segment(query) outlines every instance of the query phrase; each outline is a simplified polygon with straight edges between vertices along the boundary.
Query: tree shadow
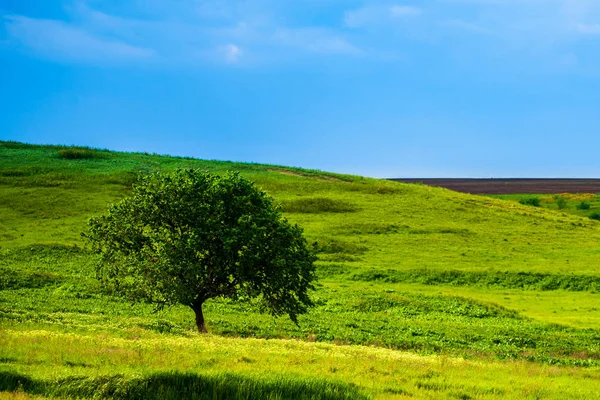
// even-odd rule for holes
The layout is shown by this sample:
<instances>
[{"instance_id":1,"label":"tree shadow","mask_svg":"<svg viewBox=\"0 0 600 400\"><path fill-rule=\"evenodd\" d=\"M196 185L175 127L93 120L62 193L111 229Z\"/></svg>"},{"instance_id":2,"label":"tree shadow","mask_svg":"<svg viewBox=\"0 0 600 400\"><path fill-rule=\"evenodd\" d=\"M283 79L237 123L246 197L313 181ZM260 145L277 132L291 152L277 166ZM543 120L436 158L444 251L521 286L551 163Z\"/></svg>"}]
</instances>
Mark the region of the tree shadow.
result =
<instances>
[{"instance_id":1,"label":"tree shadow","mask_svg":"<svg viewBox=\"0 0 600 400\"><path fill-rule=\"evenodd\" d=\"M122 375L100 376L96 377L74 376L52 380L35 380L28 376L9 371L0 371L0 391L21 392L52 397L128 400L179 400L183 399L212 400L226 399L231 400L251 400L255 399L280 400L288 399L309 400L334 400L367 399L368 397L361 393L356 385L342 382L326 381L309 378L284 376L252 377L228 373L208 374L204 375L191 373L173 372L163 372L141 377L133 377Z\"/></svg>"}]
</instances>

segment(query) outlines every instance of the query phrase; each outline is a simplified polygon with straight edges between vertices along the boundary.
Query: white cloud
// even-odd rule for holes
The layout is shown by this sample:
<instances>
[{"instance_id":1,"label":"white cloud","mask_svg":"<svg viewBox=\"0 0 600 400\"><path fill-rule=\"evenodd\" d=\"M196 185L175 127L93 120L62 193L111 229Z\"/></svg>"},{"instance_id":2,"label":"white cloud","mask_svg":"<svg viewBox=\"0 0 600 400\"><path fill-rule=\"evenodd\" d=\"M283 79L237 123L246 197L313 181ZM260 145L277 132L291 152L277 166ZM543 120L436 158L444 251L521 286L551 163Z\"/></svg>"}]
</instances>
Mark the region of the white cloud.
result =
<instances>
[{"instance_id":1,"label":"white cloud","mask_svg":"<svg viewBox=\"0 0 600 400\"><path fill-rule=\"evenodd\" d=\"M391 7L390 8L390 14L395 17L420 15L424 12L419 8L418 8L410 6L405 6L395 5Z\"/></svg>"},{"instance_id":2,"label":"white cloud","mask_svg":"<svg viewBox=\"0 0 600 400\"><path fill-rule=\"evenodd\" d=\"M579 62L579 61L578 57L573 53L571 52L560 55L557 59L556 62L558 67L565 68L572 68L577 66Z\"/></svg>"},{"instance_id":3,"label":"white cloud","mask_svg":"<svg viewBox=\"0 0 600 400\"><path fill-rule=\"evenodd\" d=\"M562 54L574 53L573 43L587 35L593 41L600 33L600 0L400 0L366 0L356 8L345 9L347 2L340 0L312 0L301 3L271 0L190 0L175 2L160 0L125 2L104 2L96 0L67 0L68 4L66 20L46 20L17 16L0 18L0 23L4 22L11 50L16 48L15 43L47 58L64 61L104 64L119 62L157 63L161 65L196 67L200 65L216 63L247 66L294 59L319 60L329 56L362 56L378 60L410 59L411 51L439 51L445 54L483 54L494 58L537 55L542 54L549 60L554 60ZM326 18L315 17L322 9ZM469 40L467 34L473 35L477 41ZM318 25L312 21L330 21Z\"/></svg>"},{"instance_id":4,"label":"white cloud","mask_svg":"<svg viewBox=\"0 0 600 400\"><path fill-rule=\"evenodd\" d=\"M5 19L11 42L18 42L24 47L44 57L59 61L74 61L104 64L117 61L147 59L160 65L193 66L218 62L227 64L252 65L275 60L302 57L323 57L329 55L356 55L362 53L361 49L352 43L346 33L335 28L291 23L285 19L272 15L279 5L268 0L227 1L213 0L182 2L170 8L166 14L159 12L170 3L165 0L157 0L113 5L83 0L74 0L67 8L68 18L63 21L55 20L42 20L20 16L16 16Z\"/></svg>"},{"instance_id":5,"label":"white cloud","mask_svg":"<svg viewBox=\"0 0 600 400\"><path fill-rule=\"evenodd\" d=\"M328 29L320 28L298 28L294 29L286 28L280 28L275 31L269 40L276 45L295 48L295 49L317 53L326 54L357 55L363 53L360 49L350 43L341 36Z\"/></svg>"},{"instance_id":6,"label":"white cloud","mask_svg":"<svg viewBox=\"0 0 600 400\"><path fill-rule=\"evenodd\" d=\"M94 35L81 28L62 21L37 19L20 16L5 16L4 21L10 40L15 41L48 58L79 62L97 62L108 63L128 61L137 61L152 58L155 54L152 49L136 46L118 39Z\"/></svg>"},{"instance_id":7,"label":"white cloud","mask_svg":"<svg viewBox=\"0 0 600 400\"><path fill-rule=\"evenodd\" d=\"M513 32L518 34L529 33L534 35L541 39L546 38L553 40L570 35L574 32L587 33L595 27L600 19L600 1L596 0L508 0L500 1L493 1L478 3L471 6L471 11L475 11L479 21L486 23L496 31Z\"/></svg>"},{"instance_id":8,"label":"white cloud","mask_svg":"<svg viewBox=\"0 0 600 400\"><path fill-rule=\"evenodd\" d=\"M493 33L493 31L480 26L476 24L467 22L460 19L450 19L452 20L443 21L441 25L461 30L471 32L488 35Z\"/></svg>"},{"instance_id":9,"label":"white cloud","mask_svg":"<svg viewBox=\"0 0 600 400\"><path fill-rule=\"evenodd\" d=\"M579 33L590 35L600 35L600 24L582 24L582 23L577 25L577 29Z\"/></svg>"},{"instance_id":10,"label":"white cloud","mask_svg":"<svg viewBox=\"0 0 600 400\"><path fill-rule=\"evenodd\" d=\"M369 5L357 9L346 11L344 18L344 22L347 27L356 28L372 25L382 25L392 23L396 23L399 18L406 17L413 17L421 15L424 11L421 9L416 7L403 5Z\"/></svg>"},{"instance_id":11,"label":"white cloud","mask_svg":"<svg viewBox=\"0 0 600 400\"><path fill-rule=\"evenodd\" d=\"M242 49L236 45L232 44L228 44L219 48L219 52L220 52L227 63L233 63L231 64L237 63L242 55Z\"/></svg>"},{"instance_id":12,"label":"white cloud","mask_svg":"<svg viewBox=\"0 0 600 400\"><path fill-rule=\"evenodd\" d=\"M197 14L202 17L210 19L231 19L233 16L233 9L231 1L221 1L201 1L198 5L196 9Z\"/></svg>"}]
</instances>

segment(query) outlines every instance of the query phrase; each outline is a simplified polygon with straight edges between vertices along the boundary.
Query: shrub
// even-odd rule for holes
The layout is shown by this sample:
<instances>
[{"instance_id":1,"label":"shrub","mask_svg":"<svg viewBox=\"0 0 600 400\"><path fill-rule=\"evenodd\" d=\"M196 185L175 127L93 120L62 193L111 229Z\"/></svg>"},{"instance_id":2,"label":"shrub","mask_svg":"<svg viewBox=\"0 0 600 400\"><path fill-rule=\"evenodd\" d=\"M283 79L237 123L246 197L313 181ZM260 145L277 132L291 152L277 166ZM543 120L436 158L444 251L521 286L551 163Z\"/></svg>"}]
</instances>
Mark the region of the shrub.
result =
<instances>
[{"instance_id":1,"label":"shrub","mask_svg":"<svg viewBox=\"0 0 600 400\"><path fill-rule=\"evenodd\" d=\"M592 213L589 217L591 219L600 221L600 213L596 212Z\"/></svg>"},{"instance_id":2,"label":"shrub","mask_svg":"<svg viewBox=\"0 0 600 400\"><path fill-rule=\"evenodd\" d=\"M10 289L14 290L26 288L30 288L34 289L41 288L60 282L60 277L56 274L40 271L42 272L29 272L11 273L11 271L3 267L0 267L0 290L5 290Z\"/></svg>"},{"instance_id":3,"label":"shrub","mask_svg":"<svg viewBox=\"0 0 600 400\"><path fill-rule=\"evenodd\" d=\"M536 197L532 197L528 198L520 199L519 202L520 204L532 206L536 207L540 207L541 205L540 198Z\"/></svg>"},{"instance_id":4,"label":"shrub","mask_svg":"<svg viewBox=\"0 0 600 400\"><path fill-rule=\"evenodd\" d=\"M590 207L590 203L584 200L583 200L577 205L577 209L582 210L589 210L591 206Z\"/></svg>"},{"instance_id":5,"label":"shrub","mask_svg":"<svg viewBox=\"0 0 600 400\"><path fill-rule=\"evenodd\" d=\"M567 206L567 200L562 195L558 195L554 197L556 198L555 199L558 209L562 210L566 208Z\"/></svg>"},{"instance_id":6,"label":"shrub","mask_svg":"<svg viewBox=\"0 0 600 400\"><path fill-rule=\"evenodd\" d=\"M0 141L0 145L8 149L32 149L30 148L34 145L13 141Z\"/></svg>"},{"instance_id":7,"label":"shrub","mask_svg":"<svg viewBox=\"0 0 600 400\"><path fill-rule=\"evenodd\" d=\"M368 247L340 240L332 239L326 242L318 244L319 249L318 249L320 253L329 254L341 254L360 255L365 253L368 249Z\"/></svg>"},{"instance_id":8,"label":"shrub","mask_svg":"<svg viewBox=\"0 0 600 400\"><path fill-rule=\"evenodd\" d=\"M283 210L290 213L344 213L357 211L357 208L352 204L344 201L327 198L307 198L305 199L291 200L282 202Z\"/></svg>"},{"instance_id":9,"label":"shrub","mask_svg":"<svg viewBox=\"0 0 600 400\"><path fill-rule=\"evenodd\" d=\"M66 149L59 150L58 154L59 158L68 159L89 159L98 158L99 156L98 152L94 150L85 148L68 148Z\"/></svg>"},{"instance_id":10,"label":"shrub","mask_svg":"<svg viewBox=\"0 0 600 400\"><path fill-rule=\"evenodd\" d=\"M600 286L600 277L589 275L555 274L524 272L465 271L456 270L434 271L421 269L400 271L391 269L385 270L372 269L352 275L350 279L357 281L371 282L376 281L392 283L417 283L427 285L472 286L545 291L561 290L578 292L583 291L596 291Z\"/></svg>"}]
</instances>

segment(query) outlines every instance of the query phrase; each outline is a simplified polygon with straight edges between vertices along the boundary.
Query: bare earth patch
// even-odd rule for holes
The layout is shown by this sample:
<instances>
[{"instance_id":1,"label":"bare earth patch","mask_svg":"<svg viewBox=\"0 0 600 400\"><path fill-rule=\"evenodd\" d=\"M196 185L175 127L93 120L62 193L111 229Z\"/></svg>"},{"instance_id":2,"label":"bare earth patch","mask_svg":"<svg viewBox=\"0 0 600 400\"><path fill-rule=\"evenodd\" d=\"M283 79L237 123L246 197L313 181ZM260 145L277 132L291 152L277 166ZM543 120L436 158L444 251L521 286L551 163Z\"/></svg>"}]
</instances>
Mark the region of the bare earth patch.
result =
<instances>
[{"instance_id":1,"label":"bare earth patch","mask_svg":"<svg viewBox=\"0 0 600 400\"><path fill-rule=\"evenodd\" d=\"M418 183L433 186L439 186L455 191L476 194L548 194L571 193L600 193L600 179L522 179L518 178L500 179L408 179L398 178L390 180L408 183Z\"/></svg>"},{"instance_id":2,"label":"bare earth patch","mask_svg":"<svg viewBox=\"0 0 600 400\"><path fill-rule=\"evenodd\" d=\"M296 172L291 171L282 169L268 169L269 171L276 172L281 174L299 177L315 179L323 181L328 181L343 182L343 180L341 179L329 176L315 176L303 174Z\"/></svg>"}]
</instances>

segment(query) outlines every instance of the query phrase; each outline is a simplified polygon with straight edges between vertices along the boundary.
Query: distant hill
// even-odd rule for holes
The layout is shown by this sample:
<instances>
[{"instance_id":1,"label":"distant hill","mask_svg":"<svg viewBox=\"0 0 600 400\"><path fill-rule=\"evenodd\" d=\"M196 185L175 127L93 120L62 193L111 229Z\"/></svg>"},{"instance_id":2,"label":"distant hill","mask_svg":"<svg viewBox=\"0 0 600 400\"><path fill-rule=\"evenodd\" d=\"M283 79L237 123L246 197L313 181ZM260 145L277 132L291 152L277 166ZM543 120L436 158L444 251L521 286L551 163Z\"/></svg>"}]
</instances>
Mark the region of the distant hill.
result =
<instances>
[{"instance_id":1,"label":"distant hill","mask_svg":"<svg viewBox=\"0 0 600 400\"><path fill-rule=\"evenodd\" d=\"M74 147L29 145L15 142L0 142L0 247L9 248L48 243L82 245L80 233L89 217L105 212L107 205L127 195L139 174L182 167L203 168L217 173L236 169L279 200L288 218L304 227L307 235L327 248L321 256L321 263L343 265L346 270L380 269L409 270L417 268L435 269L531 271L549 272L556 268L573 272L600 272L590 259L600 259L600 222L496 199L468 195L436 187L410 184L280 166L204 160L139 153L127 153ZM571 230L568 238L562 235L566 226ZM504 185L518 187L522 181ZM476 179L475 186L483 184Z\"/></svg>"}]
</instances>

